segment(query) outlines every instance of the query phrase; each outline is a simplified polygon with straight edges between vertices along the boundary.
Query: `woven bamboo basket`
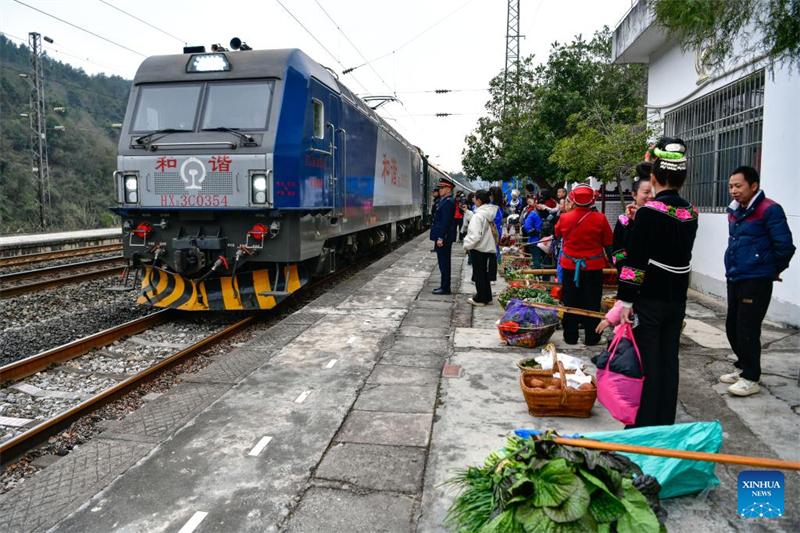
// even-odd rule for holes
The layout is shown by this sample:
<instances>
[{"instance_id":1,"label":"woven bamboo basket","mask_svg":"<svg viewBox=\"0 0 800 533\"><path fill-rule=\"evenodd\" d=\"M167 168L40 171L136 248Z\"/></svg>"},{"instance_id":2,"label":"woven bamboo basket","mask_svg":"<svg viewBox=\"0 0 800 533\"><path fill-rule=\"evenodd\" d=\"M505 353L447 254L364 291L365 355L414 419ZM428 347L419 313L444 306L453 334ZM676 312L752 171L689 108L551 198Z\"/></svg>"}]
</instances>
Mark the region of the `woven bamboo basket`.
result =
<instances>
[{"instance_id":1,"label":"woven bamboo basket","mask_svg":"<svg viewBox=\"0 0 800 533\"><path fill-rule=\"evenodd\" d=\"M604 297L601 301L601 311L606 313L612 309L616 303L616 298L612 297Z\"/></svg>"},{"instance_id":2,"label":"woven bamboo basket","mask_svg":"<svg viewBox=\"0 0 800 533\"><path fill-rule=\"evenodd\" d=\"M576 372L572 370L565 370L563 365L557 358L554 346L553 348L554 370L524 370L519 377L520 386L530 415L540 417L570 417L585 418L589 417L597 397L597 386L596 379L592 377L593 388L589 390L575 390L566 387L565 375ZM530 387L532 379L538 379L548 386L553 384L553 377L555 368L560 374L563 386L555 390Z\"/></svg>"},{"instance_id":3,"label":"woven bamboo basket","mask_svg":"<svg viewBox=\"0 0 800 533\"><path fill-rule=\"evenodd\" d=\"M528 357L518 360L516 363L516 365L521 372L535 370L541 370L541 366L535 362L535 357Z\"/></svg>"}]
</instances>

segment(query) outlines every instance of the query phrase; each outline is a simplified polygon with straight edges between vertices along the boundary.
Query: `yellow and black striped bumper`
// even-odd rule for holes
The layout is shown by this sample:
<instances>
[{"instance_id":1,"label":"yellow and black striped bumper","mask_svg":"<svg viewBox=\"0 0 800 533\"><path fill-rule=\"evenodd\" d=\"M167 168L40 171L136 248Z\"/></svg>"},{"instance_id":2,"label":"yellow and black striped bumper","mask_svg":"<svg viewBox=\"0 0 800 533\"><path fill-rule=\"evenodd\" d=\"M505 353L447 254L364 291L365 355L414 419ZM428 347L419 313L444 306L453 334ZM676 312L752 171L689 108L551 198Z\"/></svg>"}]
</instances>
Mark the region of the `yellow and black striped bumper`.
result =
<instances>
[{"instance_id":1,"label":"yellow and black striped bumper","mask_svg":"<svg viewBox=\"0 0 800 533\"><path fill-rule=\"evenodd\" d=\"M158 307L194 311L271 309L284 299L307 283L308 279L304 268L296 264L288 265L273 265L267 269L237 274L235 277L222 277L206 280L199 283L176 274L145 266L141 293L136 303Z\"/></svg>"}]
</instances>

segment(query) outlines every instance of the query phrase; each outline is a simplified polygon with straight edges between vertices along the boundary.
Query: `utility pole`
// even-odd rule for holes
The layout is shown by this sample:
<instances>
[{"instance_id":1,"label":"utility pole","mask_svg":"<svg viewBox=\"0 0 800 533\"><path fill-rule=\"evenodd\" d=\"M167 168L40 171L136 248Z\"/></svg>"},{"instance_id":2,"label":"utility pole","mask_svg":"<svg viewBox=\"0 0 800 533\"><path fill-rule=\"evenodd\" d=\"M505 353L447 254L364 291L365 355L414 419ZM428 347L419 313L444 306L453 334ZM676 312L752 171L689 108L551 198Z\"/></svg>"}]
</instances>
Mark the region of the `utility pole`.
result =
<instances>
[{"instance_id":1,"label":"utility pole","mask_svg":"<svg viewBox=\"0 0 800 533\"><path fill-rule=\"evenodd\" d=\"M31 149L32 157L32 168L37 189L37 201L39 205L40 217L40 227L41 231L47 231L50 221L50 191L46 125L46 109L43 84L42 36L35 32L29 32L29 39L32 88L30 98ZM51 38L45 37L45 41L52 42Z\"/></svg>"},{"instance_id":2,"label":"utility pole","mask_svg":"<svg viewBox=\"0 0 800 533\"><path fill-rule=\"evenodd\" d=\"M513 85L517 84L519 80L520 38L519 28L520 20L520 0L508 0L506 43L506 54L504 80L504 100L507 100L510 93L509 86L509 82ZM513 71L513 74L510 79L509 73ZM512 90L516 89L515 85Z\"/></svg>"}]
</instances>

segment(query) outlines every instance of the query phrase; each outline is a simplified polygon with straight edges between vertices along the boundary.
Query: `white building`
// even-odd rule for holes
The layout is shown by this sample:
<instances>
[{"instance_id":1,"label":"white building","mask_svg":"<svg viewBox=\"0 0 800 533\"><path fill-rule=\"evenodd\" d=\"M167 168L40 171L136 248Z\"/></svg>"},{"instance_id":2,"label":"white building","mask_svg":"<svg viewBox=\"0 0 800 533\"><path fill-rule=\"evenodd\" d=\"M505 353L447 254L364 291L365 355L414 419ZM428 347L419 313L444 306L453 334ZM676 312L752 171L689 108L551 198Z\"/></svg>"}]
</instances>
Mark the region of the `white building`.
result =
<instances>
[{"instance_id":1,"label":"white building","mask_svg":"<svg viewBox=\"0 0 800 533\"><path fill-rule=\"evenodd\" d=\"M614 31L612 56L615 63L647 63L649 67L648 88L648 108L655 118L663 119L665 134L682 138L687 144L689 156L689 176L681 194L695 204L701 212L693 259L692 286L706 293L724 297L726 293L724 258L728 233L726 209L731 200L728 194L727 183L731 171L741 164L759 169L765 194L782 205L786 213L796 246L800 245L800 96L800 73L776 67L773 75L757 62L733 65L722 72L711 70L702 62L703 50L683 53L677 40L666 38L666 32L655 24L652 12L643 2L636 2ZM782 276L784 282L775 284L767 319L800 327L800 254L796 254L789 269Z\"/></svg>"}]
</instances>

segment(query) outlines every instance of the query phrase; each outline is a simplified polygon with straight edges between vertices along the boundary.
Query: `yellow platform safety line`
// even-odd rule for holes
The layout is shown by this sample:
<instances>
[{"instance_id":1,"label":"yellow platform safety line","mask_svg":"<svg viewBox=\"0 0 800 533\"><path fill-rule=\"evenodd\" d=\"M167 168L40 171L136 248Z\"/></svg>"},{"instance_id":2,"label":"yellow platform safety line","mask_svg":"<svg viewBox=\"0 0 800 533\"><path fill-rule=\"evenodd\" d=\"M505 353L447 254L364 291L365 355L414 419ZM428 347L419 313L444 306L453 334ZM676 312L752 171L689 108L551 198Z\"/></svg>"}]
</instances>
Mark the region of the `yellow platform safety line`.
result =
<instances>
[{"instance_id":1,"label":"yellow platform safety line","mask_svg":"<svg viewBox=\"0 0 800 533\"><path fill-rule=\"evenodd\" d=\"M257 298L258 304L261 309L270 309L276 306L275 298L271 296L264 296L260 294L263 292L267 292L271 291L271 284L269 278L269 270L261 270L253 272L253 277L255 294Z\"/></svg>"}]
</instances>

